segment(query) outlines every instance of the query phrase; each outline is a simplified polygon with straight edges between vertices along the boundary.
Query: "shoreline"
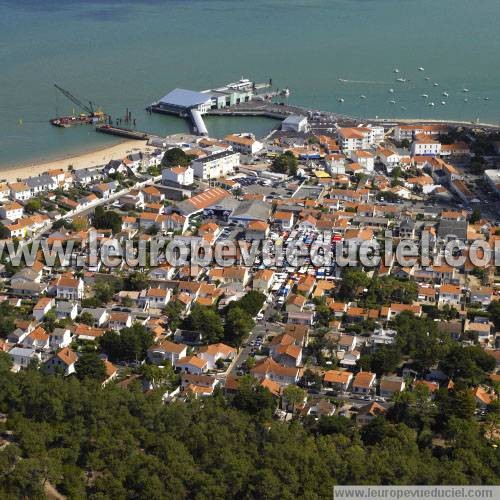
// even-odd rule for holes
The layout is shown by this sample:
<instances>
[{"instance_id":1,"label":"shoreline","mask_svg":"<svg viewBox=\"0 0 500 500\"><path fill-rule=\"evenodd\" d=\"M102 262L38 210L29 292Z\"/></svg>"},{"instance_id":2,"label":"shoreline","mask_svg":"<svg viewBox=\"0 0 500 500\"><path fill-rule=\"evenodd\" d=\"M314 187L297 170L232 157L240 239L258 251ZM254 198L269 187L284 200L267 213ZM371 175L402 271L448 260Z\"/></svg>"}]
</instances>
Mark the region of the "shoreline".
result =
<instances>
[{"instance_id":1,"label":"shoreline","mask_svg":"<svg viewBox=\"0 0 500 500\"><path fill-rule=\"evenodd\" d=\"M70 164L74 170L85 168L93 168L104 165L114 159L120 159L132 152L150 152L155 149L147 144L146 140L117 139L117 142L111 145L100 146L81 151L56 156L51 159L43 158L39 160L30 160L4 166L0 166L0 182L12 182L32 176L38 175L50 169L59 169L68 170ZM363 119L351 117L351 119L361 122L368 122L391 125L402 124L430 124L434 123L447 124L451 126L459 126L483 128L496 130L500 129L500 124L471 122L441 119L391 118L367 118ZM231 110L231 113L224 113L224 115L241 116L251 114L252 110ZM296 110L311 111L306 108L295 106Z\"/></svg>"},{"instance_id":2,"label":"shoreline","mask_svg":"<svg viewBox=\"0 0 500 500\"><path fill-rule=\"evenodd\" d=\"M0 178L8 182L14 182L19 178L25 178L38 175L50 169L59 169L67 170L70 165L76 170L84 168L91 168L103 165L114 159L119 159L124 157L131 152L146 151L151 151L155 148L147 145L147 141L131 140L124 139L115 144L106 146L100 146L96 148L92 148L84 152L76 153L70 153L50 159L26 161L18 164L11 164L4 167L0 167Z\"/></svg>"}]
</instances>

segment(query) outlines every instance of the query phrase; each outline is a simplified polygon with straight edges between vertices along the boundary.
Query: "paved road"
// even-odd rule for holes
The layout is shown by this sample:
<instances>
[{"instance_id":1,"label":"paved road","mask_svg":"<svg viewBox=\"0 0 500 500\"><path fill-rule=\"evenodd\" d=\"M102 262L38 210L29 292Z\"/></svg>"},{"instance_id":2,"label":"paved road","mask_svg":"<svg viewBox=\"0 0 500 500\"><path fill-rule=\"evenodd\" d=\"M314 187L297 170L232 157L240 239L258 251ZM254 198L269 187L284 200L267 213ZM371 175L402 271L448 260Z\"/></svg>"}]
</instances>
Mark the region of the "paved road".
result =
<instances>
[{"instance_id":1,"label":"paved road","mask_svg":"<svg viewBox=\"0 0 500 500\"><path fill-rule=\"evenodd\" d=\"M260 322L259 320L251 332L246 342L246 346L240 350L230 372L231 375L236 375L239 366L245 363L249 356L253 348L250 343L256 341L259 334L264 339L266 338L267 330L271 331L275 331L281 328L279 324L268 322L269 318L278 310L274 301L268 305L264 312L264 317Z\"/></svg>"}]
</instances>

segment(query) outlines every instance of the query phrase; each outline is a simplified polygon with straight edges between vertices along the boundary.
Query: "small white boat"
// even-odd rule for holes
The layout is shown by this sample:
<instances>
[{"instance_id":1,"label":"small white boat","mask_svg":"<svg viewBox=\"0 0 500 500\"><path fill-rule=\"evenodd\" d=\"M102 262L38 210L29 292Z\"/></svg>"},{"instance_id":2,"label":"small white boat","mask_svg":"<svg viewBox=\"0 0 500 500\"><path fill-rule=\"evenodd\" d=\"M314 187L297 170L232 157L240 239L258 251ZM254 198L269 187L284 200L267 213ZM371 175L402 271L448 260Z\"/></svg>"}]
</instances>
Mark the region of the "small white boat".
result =
<instances>
[{"instance_id":1,"label":"small white boat","mask_svg":"<svg viewBox=\"0 0 500 500\"><path fill-rule=\"evenodd\" d=\"M435 105L435 103L434 102L430 102L429 105L430 107L434 107Z\"/></svg>"},{"instance_id":2,"label":"small white boat","mask_svg":"<svg viewBox=\"0 0 500 500\"><path fill-rule=\"evenodd\" d=\"M392 71L397 74L398 72L399 74L400 70L396 68Z\"/></svg>"},{"instance_id":3,"label":"small white boat","mask_svg":"<svg viewBox=\"0 0 500 500\"><path fill-rule=\"evenodd\" d=\"M463 92L467 92L465 93L469 92L469 89L468 88L464 88L463 91Z\"/></svg>"},{"instance_id":4,"label":"small white boat","mask_svg":"<svg viewBox=\"0 0 500 500\"><path fill-rule=\"evenodd\" d=\"M344 98L339 98L336 100L340 103L343 103L345 101Z\"/></svg>"},{"instance_id":5,"label":"small white boat","mask_svg":"<svg viewBox=\"0 0 500 500\"><path fill-rule=\"evenodd\" d=\"M424 71L424 68L423 67L419 67L418 70L420 71Z\"/></svg>"},{"instance_id":6,"label":"small white boat","mask_svg":"<svg viewBox=\"0 0 500 500\"><path fill-rule=\"evenodd\" d=\"M423 98L427 98L430 96L427 94L422 94L421 97Z\"/></svg>"},{"instance_id":7,"label":"small white boat","mask_svg":"<svg viewBox=\"0 0 500 500\"><path fill-rule=\"evenodd\" d=\"M464 102L468 102L468 98L464 98Z\"/></svg>"},{"instance_id":8,"label":"small white boat","mask_svg":"<svg viewBox=\"0 0 500 500\"><path fill-rule=\"evenodd\" d=\"M392 104L396 104L396 101L394 100L390 100L389 103Z\"/></svg>"},{"instance_id":9,"label":"small white boat","mask_svg":"<svg viewBox=\"0 0 500 500\"><path fill-rule=\"evenodd\" d=\"M446 105L446 101L441 101L441 105Z\"/></svg>"},{"instance_id":10,"label":"small white boat","mask_svg":"<svg viewBox=\"0 0 500 500\"><path fill-rule=\"evenodd\" d=\"M397 78L398 83L399 82L404 83L407 81L405 78Z\"/></svg>"},{"instance_id":11,"label":"small white boat","mask_svg":"<svg viewBox=\"0 0 500 500\"><path fill-rule=\"evenodd\" d=\"M390 88L389 91L389 93L394 93L394 89L392 88Z\"/></svg>"},{"instance_id":12,"label":"small white boat","mask_svg":"<svg viewBox=\"0 0 500 500\"><path fill-rule=\"evenodd\" d=\"M430 80L430 77L425 77L425 80L428 81Z\"/></svg>"},{"instance_id":13,"label":"small white boat","mask_svg":"<svg viewBox=\"0 0 500 500\"><path fill-rule=\"evenodd\" d=\"M404 106L401 106L402 111L403 110L407 110L408 109Z\"/></svg>"},{"instance_id":14,"label":"small white boat","mask_svg":"<svg viewBox=\"0 0 500 500\"><path fill-rule=\"evenodd\" d=\"M444 92L441 94L445 97L448 97L450 95L446 92Z\"/></svg>"},{"instance_id":15,"label":"small white boat","mask_svg":"<svg viewBox=\"0 0 500 500\"><path fill-rule=\"evenodd\" d=\"M487 101L489 100L489 97L484 97L484 100Z\"/></svg>"},{"instance_id":16,"label":"small white boat","mask_svg":"<svg viewBox=\"0 0 500 500\"><path fill-rule=\"evenodd\" d=\"M439 86L439 83L435 82L433 85L436 87Z\"/></svg>"},{"instance_id":17,"label":"small white boat","mask_svg":"<svg viewBox=\"0 0 500 500\"><path fill-rule=\"evenodd\" d=\"M368 98L364 95L361 95L360 97L361 99L365 99Z\"/></svg>"}]
</instances>

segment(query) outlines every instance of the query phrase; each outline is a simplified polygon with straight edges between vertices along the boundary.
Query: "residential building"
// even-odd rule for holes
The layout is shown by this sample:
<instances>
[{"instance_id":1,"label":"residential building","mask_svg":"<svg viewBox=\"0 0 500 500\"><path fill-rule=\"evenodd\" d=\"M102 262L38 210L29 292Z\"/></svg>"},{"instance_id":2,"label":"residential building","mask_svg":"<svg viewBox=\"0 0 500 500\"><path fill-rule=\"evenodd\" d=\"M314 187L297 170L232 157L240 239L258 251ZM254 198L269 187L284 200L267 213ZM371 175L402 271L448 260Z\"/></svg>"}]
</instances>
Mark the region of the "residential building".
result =
<instances>
[{"instance_id":1,"label":"residential building","mask_svg":"<svg viewBox=\"0 0 500 500\"><path fill-rule=\"evenodd\" d=\"M300 375L299 369L295 367L286 367L278 363L271 358L267 358L257 363L250 371L251 375L259 379L269 379L282 385L295 384L298 382Z\"/></svg>"},{"instance_id":2,"label":"residential building","mask_svg":"<svg viewBox=\"0 0 500 500\"><path fill-rule=\"evenodd\" d=\"M350 371L333 370L329 370L324 373L323 382L324 385L338 390L347 391L353 379L353 375Z\"/></svg>"},{"instance_id":3,"label":"residential building","mask_svg":"<svg viewBox=\"0 0 500 500\"><path fill-rule=\"evenodd\" d=\"M169 168L164 168L162 171L162 184L168 184L170 183L182 186L189 186L193 184L194 180L194 169L189 166L184 167L180 166Z\"/></svg>"},{"instance_id":4,"label":"residential building","mask_svg":"<svg viewBox=\"0 0 500 500\"><path fill-rule=\"evenodd\" d=\"M358 372L354 378L352 385L352 389L354 393L369 394L373 390L376 379L376 374L369 372Z\"/></svg>"},{"instance_id":5,"label":"residential building","mask_svg":"<svg viewBox=\"0 0 500 500\"><path fill-rule=\"evenodd\" d=\"M235 167L238 167L240 163L240 153L232 151L223 151L211 155L193 160L192 165L194 176L206 180L217 179L228 175L234 173Z\"/></svg>"},{"instance_id":6,"label":"residential building","mask_svg":"<svg viewBox=\"0 0 500 500\"><path fill-rule=\"evenodd\" d=\"M236 355L236 349L233 348L222 343L213 344L206 346L201 347L198 351L198 356L202 359L206 361L208 370L214 370L216 367L217 360L232 360Z\"/></svg>"},{"instance_id":7,"label":"residential building","mask_svg":"<svg viewBox=\"0 0 500 500\"><path fill-rule=\"evenodd\" d=\"M208 370L208 363L206 360L196 356L187 356L179 359L176 364L176 368L178 368L183 372L187 373L200 375Z\"/></svg>"},{"instance_id":8,"label":"residential building","mask_svg":"<svg viewBox=\"0 0 500 500\"><path fill-rule=\"evenodd\" d=\"M360 408L356 416L356 424L363 426L369 424L373 419L379 416L384 416L387 412L387 410L377 402L372 402Z\"/></svg>"},{"instance_id":9,"label":"residential building","mask_svg":"<svg viewBox=\"0 0 500 500\"><path fill-rule=\"evenodd\" d=\"M255 154L262 150L263 144L255 139L255 136L252 134L231 134L226 136L224 140L229 143L233 150L241 153L250 155Z\"/></svg>"},{"instance_id":10,"label":"residential building","mask_svg":"<svg viewBox=\"0 0 500 500\"><path fill-rule=\"evenodd\" d=\"M151 346L148 350L147 356L150 361L155 364L162 364L165 362L169 362L174 367L176 367L178 360L187 356L187 346L184 344L179 344L164 340L158 344Z\"/></svg>"},{"instance_id":11,"label":"residential building","mask_svg":"<svg viewBox=\"0 0 500 500\"><path fill-rule=\"evenodd\" d=\"M24 213L24 210L22 205L15 201L6 203L0 207L0 215L2 219L7 219L13 222L23 217Z\"/></svg>"},{"instance_id":12,"label":"residential building","mask_svg":"<svg viewBox=\"0 0 500 500\"><path fill-rule=\"evenodd\" d=\"M392 376L383 376L381 379L379 388L380 392L380 396L388 398L392 397L395 394L401 392L405 389L405 382L402 377Z\"/></svg>"}]
</instances>

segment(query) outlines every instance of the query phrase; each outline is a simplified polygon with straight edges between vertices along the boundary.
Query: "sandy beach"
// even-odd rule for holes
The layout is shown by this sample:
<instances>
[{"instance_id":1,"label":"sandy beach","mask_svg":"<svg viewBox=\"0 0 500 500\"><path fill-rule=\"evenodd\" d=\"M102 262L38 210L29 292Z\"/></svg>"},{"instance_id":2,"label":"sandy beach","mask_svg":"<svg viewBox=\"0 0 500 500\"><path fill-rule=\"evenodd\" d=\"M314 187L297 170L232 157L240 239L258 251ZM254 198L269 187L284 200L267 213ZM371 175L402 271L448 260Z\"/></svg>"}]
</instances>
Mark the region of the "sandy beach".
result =
<instances>
[{"instance_id":1,"label":"sandy beach","mask_svg":"<svg viewBox=\"0 0 500 500\"><path fill-rule=\"evenodd\" d=\"M143 151L141 152L153 151L154 148L147 146L146 141L128 140L118 144L97 149L77 155L69 155L56 159L39 163L33 161L19 165L7 166L0 170L0 179L10 182L15 181L20 178L24 178L37 175L50 169L57 169L61 168L67 170L70 165L75 169L90 168L105 164L114 159L120 159L132 152Z\"/></svg>"}]
</instances>

